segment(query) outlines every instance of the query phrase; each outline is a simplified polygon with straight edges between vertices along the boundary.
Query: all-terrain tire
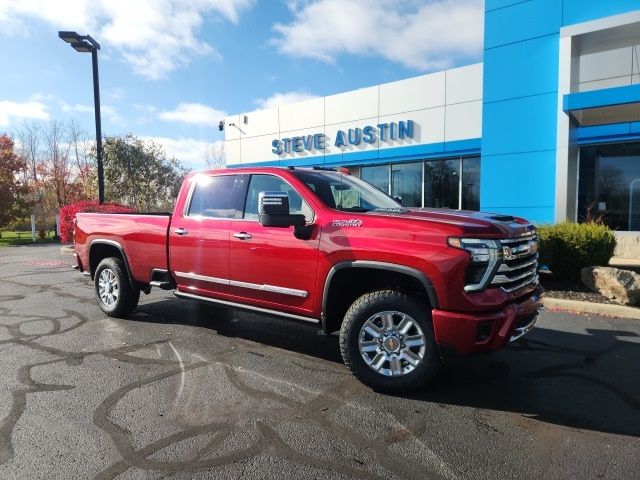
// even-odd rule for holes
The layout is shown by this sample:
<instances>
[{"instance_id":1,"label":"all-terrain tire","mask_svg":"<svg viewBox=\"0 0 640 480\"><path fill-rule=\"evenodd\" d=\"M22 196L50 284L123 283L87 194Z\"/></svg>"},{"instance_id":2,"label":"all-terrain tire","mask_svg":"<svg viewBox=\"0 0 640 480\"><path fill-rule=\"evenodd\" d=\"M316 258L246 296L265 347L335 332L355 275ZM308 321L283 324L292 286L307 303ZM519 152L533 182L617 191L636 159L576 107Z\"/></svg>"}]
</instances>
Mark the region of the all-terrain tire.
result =
<instances>
[{"instance_id":1,"label":"all-terrain tire","mask_svg":"<svg viewBox=\"0 0 640 480\"><path fill-rule=\"evenodd\" d=\"M355 301L346 312L340 331L340 350L345 363L353 374L362 382L376 391L391 393L404 393L422 389L434 379L441 367L440 357L435 340L429 307L426 301L422 301L418 298L395 290L380 290L364 294ZM366 322L371 332L371 321L377 321L378 317L382 318L383 311L386 318L391 312L391 324L399 323L408 317L413 325L411 333L415 333L410 338L414 339L420 337L418 341L424 344L424 349L415 346L410 353L412 362L418 357L415 352L422 353L421 359L415 366L405 359L398 360L402 373L398 373L398 366L395 371L390 362L386 362L389 368L374 368L368 364L373 363L368 356L403 357L408 345L401 344L405 350L398 349L398 354L391 353L381 344L379 349L368 354L362 352L360 344L368 334L363 328ZM391 347L397 347L398 343L395 338L390 341ZM374 340L380 338L369 336L369 344ZM394 327L395 335L402 337ZM369 358L369 363L364 359ZM370 348L376 348L375 344Z\"/></svg>"},{"instance_id":2,"label":"all-terrain tire","mask_svg":"<svg viewBox=\"0 0 640 480\"><path fill-rule=\"evenodd\" d=\"M119 318L125 316L136 308L139 300L140 291L132 288L126 269L122 260L116 257L110 257L102 260L98 266L95 273L94 278L95 291L98 304L102 310L107 316Z\"/></svg>"}]
</instances>

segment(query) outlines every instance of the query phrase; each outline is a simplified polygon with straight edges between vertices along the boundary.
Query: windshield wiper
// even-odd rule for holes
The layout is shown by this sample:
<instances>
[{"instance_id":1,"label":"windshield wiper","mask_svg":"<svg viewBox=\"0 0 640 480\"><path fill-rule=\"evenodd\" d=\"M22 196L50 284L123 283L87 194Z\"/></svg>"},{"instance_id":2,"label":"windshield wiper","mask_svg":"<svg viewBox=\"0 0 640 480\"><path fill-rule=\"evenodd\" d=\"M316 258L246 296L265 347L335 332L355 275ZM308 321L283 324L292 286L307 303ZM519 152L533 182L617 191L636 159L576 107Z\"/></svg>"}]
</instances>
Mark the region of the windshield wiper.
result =
<instances>
[{"instance_id":1,"label":"windshield wiper","mask_svg":"<svg viewBox=\"0 0 640 480\"><path fill-rule=\"evenodd\" d=\"M363 207L355 206L353 207L349 207L345 208L341 207L337 208L341 211L348 212L359 212L357 213L363 212L361 213L372 211L369 209L367 209Z\"/></svg>"},{"instance_id":2,"label":"windshield wiper","mask_svg":"<svg viewBox=\"0 0 640 480\"><path fill-rule=\"evenodd\" d=\"M396 207L398 208L377 208L372 211L376 212L395 213L407 213L411 212L407 209L400 207Z\"/></svg>"}]
</instances>

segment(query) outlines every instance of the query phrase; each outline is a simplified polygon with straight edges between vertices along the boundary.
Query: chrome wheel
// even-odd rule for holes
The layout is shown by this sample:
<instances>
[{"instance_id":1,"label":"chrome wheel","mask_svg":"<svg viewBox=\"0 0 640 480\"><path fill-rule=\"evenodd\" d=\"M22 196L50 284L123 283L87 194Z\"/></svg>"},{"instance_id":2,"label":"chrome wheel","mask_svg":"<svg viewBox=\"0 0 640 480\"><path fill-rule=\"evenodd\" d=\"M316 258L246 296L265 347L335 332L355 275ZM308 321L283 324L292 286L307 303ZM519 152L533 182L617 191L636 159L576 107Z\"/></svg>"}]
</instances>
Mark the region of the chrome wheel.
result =
<instances>
[{"instance_id":1,"label":"chrome wheel","mask_svg":"<svg viewBox=\"0 0 640 480\"><path fill-rule=\"evenodd\" d=\"M118 281L116 275L110 268L106 268L99 274L98 287L98 293L101 300L107 307L111 307L117 302L120 293Z\"/></svg>"},{"instance_id":2,"label":"chrome wheel","mask_svg":"<svg viewBox=\"0 0 640 480\"><path fill-rule=\"evenodd\" d=\"M420 365L423 360L426 349L426 338L418 323L411 317L399 311L383 311L371 316L363 325L360 331L358 342L359 351L366 364L376 372L385 376L400 376L411 372Z\"/></svg>"}]
</instances>

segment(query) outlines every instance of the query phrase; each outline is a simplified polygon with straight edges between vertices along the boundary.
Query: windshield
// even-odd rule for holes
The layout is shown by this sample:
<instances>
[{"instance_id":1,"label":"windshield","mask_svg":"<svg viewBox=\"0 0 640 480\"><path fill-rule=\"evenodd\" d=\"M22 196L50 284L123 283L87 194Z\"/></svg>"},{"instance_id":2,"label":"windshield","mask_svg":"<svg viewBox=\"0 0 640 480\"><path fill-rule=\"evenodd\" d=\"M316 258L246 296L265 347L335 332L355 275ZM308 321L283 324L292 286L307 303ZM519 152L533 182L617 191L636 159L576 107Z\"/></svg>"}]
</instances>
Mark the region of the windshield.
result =
<instances>
[{"instance_id":1,"label":"windshield","mask_svg":"<svg viewBox=\"0 0 640 480\"><path fill-rule=\"evenodd\" d=\"M326 206L342 211L355 212L366 212L374 210L395 210L402 209L402 206L386 194L370 184L353 176L329 171L307 171L295 170L293 173L311 189Z\"/></svg>"}]
</instances>

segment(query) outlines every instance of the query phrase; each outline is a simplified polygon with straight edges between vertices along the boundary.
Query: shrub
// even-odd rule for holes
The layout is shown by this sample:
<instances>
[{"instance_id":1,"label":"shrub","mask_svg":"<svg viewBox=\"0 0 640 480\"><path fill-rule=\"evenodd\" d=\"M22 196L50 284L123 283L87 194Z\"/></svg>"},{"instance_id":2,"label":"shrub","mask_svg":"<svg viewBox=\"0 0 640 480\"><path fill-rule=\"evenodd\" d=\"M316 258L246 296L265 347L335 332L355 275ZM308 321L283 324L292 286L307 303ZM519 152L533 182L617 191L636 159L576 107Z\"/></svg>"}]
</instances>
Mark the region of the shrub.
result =
<instances>
[{"instance_id":1,"label":"shrub","mask_svg":"<svg viewBox=\"0 0 640 480\"><path fill-rule=\"evenodd\" d=\"M613 255L616 244L615 235L609 227L600 223L591 222L587 223L564 223L548 226L543 226L538 229L538 233L540 241L540 264L548 266L556 278L575 281L579 281L581 268L589 266L606 266Z\"/></svg>"},{"instance_id":2,"label":"shrub","mask_svg":"<svg viewBox=\"0 0 640 480\"><path fill-rule=\"evenodd\" d=\"M64 206L60 211L60 235L62 242L69 243L73 241L73 234L74 220L77 213L87 212L108 213L131 213L136 211L130 207L118 204L110 203L99 204L98 201L82 201Z\"/></svg>"}]
</instances>

